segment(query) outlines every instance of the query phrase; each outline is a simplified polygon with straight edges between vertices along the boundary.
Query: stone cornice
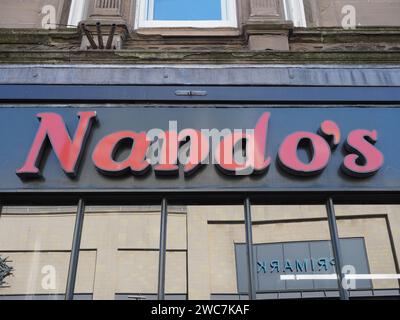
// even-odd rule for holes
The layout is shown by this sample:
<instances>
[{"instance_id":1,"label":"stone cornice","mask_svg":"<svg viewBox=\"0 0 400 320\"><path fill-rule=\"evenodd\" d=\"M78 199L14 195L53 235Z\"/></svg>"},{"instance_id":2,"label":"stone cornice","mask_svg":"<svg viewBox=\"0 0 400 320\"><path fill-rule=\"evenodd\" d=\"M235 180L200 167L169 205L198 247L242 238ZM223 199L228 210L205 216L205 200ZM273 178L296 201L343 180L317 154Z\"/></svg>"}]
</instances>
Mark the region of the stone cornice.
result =
<instances>
[{"instance_id":1,"label":"stone cornice","mask_svg":"<svg viewBox=\"0 0 400 320\"><path fill-rule=\"evenodd\" d=\"M56 50L31 50L27 51L17 50L8 50L6 51L0 51L0 64L66 64L70 63L79 64L95 63L102 64L208 64L212 63L219 64L400 64L400 52L385 51L379 52L352 51L346 52L330 51L320 52L254 51L181 51L177 52L171 51L166 52L154 51L134 51L130 50L112 51L80 51L76 50L72 51Z\"/></svg>"},{"instance_id":2,"label":"stone cornice","mask_svg":"<svg viewBox=\"0 0 400 320\"><path fill-rule=\"evenodd\" d=\"M5 44L29 44L50 43L52 39L61 39L67 41L80 40L80 35L75 28L67 29L50 30L38 29L8 29L0 28L0 45Z\"/></svg>"},{"instance_id":3,"label":"stone cornice","mask_svg":"<svg viewBox=\"0 0 400 320\"><path fill-rule=\"evenodd\" d=\"M400 27L391 27L387 28L361 28L346 31L339 28L294 29L291 33L289 42L291 47L290 51L252 51L245 48L221 50L221 43L207 46L204 38L198 41L202 48L196 47L196 37L151 40L151 47L159 47L139 50L106 50L102 51L94 50L83 51L79 50L81 35L76 29L65 29L52 31L32 29L0 29L0 64L68 64L72 63L81 64L91 63L106 64L240 64L396 64L400 64ZM226 43L231 44L233 39L240 41L244 40L242 36L227 38ZM177 47L185 45L185 49L167 48L170 43ZM128 49L130 42L135 43L135 38L128 38L127 43ZM287 29L287 26L280 30Z\"/></svg>"},{"instance_id":4,"label":"stone cornice","mask_svg":"<svg viewBox=\"0 0 400 320\"><path fill-rule=\"evenodd\" d=\"M400 46L400 27L362 27L352 30L345 30L341 28L296 28L291 32L290 43L296 42L331 43L371 43L376 41L396 43Z\"/></svg>"}]
</instances>

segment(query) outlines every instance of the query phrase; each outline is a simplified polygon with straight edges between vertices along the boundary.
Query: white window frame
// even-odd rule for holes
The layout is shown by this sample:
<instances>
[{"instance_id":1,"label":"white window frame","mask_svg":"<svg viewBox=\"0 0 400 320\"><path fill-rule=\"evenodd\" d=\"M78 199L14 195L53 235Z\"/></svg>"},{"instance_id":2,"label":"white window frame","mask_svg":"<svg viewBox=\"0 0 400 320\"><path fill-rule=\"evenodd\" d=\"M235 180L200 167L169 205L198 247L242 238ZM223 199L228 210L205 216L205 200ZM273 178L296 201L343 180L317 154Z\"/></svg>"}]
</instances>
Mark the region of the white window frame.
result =
<instances>
[{"instance_id":1,"label":"white window frame","mask_svg":"<svg viewBox=\"0 0 400 320\"><path fill-rule=\"evenodd\" d=\"M69 15L68 23L68 27L76 27L81 21L85 19L87 14L89 0L72 0Z\"/></svg>"},{"instance_id":2,"label":"white window frame","mask_svg":"<svg viewBox=\"0 0 400 320\"><path fill-rule=\"evenodd\" d=\"M222 0L223 10L222 9L223 20L219 21L153 21L146 19L149 1L153 2L153 0L136 0L136 10L135 29L141 28L178 27L212 28L224 27L237 28L237 17L236 0ZM292 21L296 27L307 27L303 0L284 0L284 10L286 19ZM81 21L85 19L87 13L89 0L72 0L71 5L68 22L68 26L71 27L77 26Z\"/></svg>"},{"instance_id":3,"label":"white window frame","mask_svg":"<svg viewBox=\"0 0 400 320\"><path fill-rule=\"evenodd\" d=\"M307 27L304 5L304 4L303 0L284 0L284 7L286 19L292 21L295 27Z\"/></svg>"},{"instance_id":4,"label":"white window frame","mask_svg":"<svg viewBox=\"0 0 400 320\"><path fill-rule=\"evenodd\" d=\"M154 4L154 0L137 0L136 10L135 29L146 28L179 28L183 27L194 28L237 28L237 17L236 0L221 0L222 10L222 20L218 21L214 20L202 20L174 21L170 20L166 21L162 20L152 20L148 19L148 12L153 12L152 7Z\"/></svg>"}]
</instances>

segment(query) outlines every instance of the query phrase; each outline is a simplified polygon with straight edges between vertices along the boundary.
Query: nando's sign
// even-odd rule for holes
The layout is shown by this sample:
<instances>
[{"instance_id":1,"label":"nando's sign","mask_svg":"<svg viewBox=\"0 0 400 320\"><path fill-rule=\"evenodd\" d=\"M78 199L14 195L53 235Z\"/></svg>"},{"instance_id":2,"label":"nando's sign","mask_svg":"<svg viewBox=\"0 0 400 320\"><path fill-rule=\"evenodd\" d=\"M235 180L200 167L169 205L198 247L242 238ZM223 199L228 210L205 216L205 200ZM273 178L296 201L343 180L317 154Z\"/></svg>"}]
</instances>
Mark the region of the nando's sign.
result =
<instances>
[{"instance_id":1,"label":"nando's sign","mask_svg":"<svg viewBox=\"0 0 400 320\"><path fill-rule=\"evenodd\" d=\"M2 109L1 125L4 142L0 156L1 161L7 160L1 170L5 178L0 188L4 190L29 189L48 190L52 189L91 190L197 190L251 190L280 191L288 189L301 191L310 190L400 190L400 153L397 144L399 111L395 108L262 108L158 108L154 107L116 108L97 107L89 109L82 108ZM18 140L12 137L18 132Z\"/></svg>"},{"instance_id":2,"label":"nando's sign","mask_svg":"<svg viewBox=\"0 0 400 320\"><path fill-rule=\"evenodd\" d=\"M156 174L167 175L179 175L179 152L181 147L188 146L183 163L184 175L189 176L212 158L217 166L224 174L240 175L265 173L273 160L267 151L268 129L272 114L266 111L260 117L253 130L236 129L226 134L216 129L211 130L187 128L180 131L155 129L159 133L128 131L117 131L107 135L97 144L92 155L93 163L100 173L107 175L133 174L142 175L150 170L152 162L155 158L153 169ZM74 178L80 165L80 160L97 115L94 111L78 112L79 123L73 137L70 136L62 117L55 113L38 113L40 124L24 164L16 173L22 178L32 178L41 176L40 164L47 139L65 173ZM279 165L290 174L302 176L320 175L329 164L331 156L341 141L341 133L338 124L329 119L321 123L318 133L307 131L294 132L284 138L280 146L277 158ZM376 173L384 165L384 155L375 145L378 140L378 131L369 129L355 129L349 133L344 143L347 150L341 167L344 173L353 177L367 177ZM131 143L130 151L126 158L119 161L115 159L115 155L124 143ZM303 144L310 155L310 160L306 162L299 158L298 150ZM210 148L210 140L215 141L215 135L218 139L214 148ZM159 142L153 154L149 152L155 142Z\"/></svg>"}]
</instances>

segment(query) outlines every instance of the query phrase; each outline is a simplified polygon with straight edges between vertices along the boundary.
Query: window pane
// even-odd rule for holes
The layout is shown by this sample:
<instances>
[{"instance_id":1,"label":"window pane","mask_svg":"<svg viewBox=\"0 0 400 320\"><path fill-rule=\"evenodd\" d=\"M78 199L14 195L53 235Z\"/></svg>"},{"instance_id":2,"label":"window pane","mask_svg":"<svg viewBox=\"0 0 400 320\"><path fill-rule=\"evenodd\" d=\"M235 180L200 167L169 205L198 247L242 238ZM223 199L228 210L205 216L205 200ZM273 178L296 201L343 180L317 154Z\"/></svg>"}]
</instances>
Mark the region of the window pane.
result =
<instances>
[{"instance_id":1,"label":"window pane","mask_svg":"<svg viewBox=\"0 0 400 320\"><path fill-rule=\"evenodd\" d=\"M196 0L154 0L154 20L186 21L195 20L222 20L222 15L221 0L204 0L200 1Z\"/></svg>"},{"instance_id":2,"label":"window pane","mask_svg":"<svg viewBox=\"0 0 400 320\"><path fill-rule=\"evenodd\" d=\"M336 205L335 208L337 218L338 230L340 238L362 239L362 245L356 246L342 246L342 252L344 263L346 266L346 273L358 275L356 280L349 279L346 283L350 291L350 298L358 298L366 296L368 294L374 298L383 297L399 297L399 274L398 247L400 236L400 221L399 217L400 207L397 205ZM354 260L345 261L347 257L358 257L361 255L365 255L367 259L367 266L363 267L353 262Z\"/></svg>"},{"instance_id":3,"label":"window pane","mask_svg":"<svg viewBox=\"0 0 400 320\"><path fill-rule=\"evenodd\" d=\"M257 299L298 299L321 298L335 298L339 297L337 280L332 280L328 277L335 273L335 262L331 246L329 228L325 207L321 205L273 205L263 206L253 205L252 210L254 251L257 295ZM243 289L247 287L247 267L245 263L245 244L239 244L236 249L238 258L237 263L239 275L243 275L239 284Z\"/></svg>"},{"instance_id":4,"label":"window pane","mask_svg":"<svg viewBox=\"0 0 400 320\"><path fill-rule=\"evenodd\" d=\"M173 206L169 206L168 209L167 238L166 269L166 298L172 300L187 300L187 212L186 207Z\"/></svg>"},{"instance_id":5,"label":"window pane","mask_svg":"<svg viewBox=\"0 0 400 320\"><path fill-rule=\"evenodd\" d=\"M245 243L244 207L240 205L238 206L187 206L188 258L188 296L189 300L223 299L235 300L248 299L248 289L240 287L238 281L237 258L235 250L237 244Z\"/></svg>"},{"instance_id":6,"label":"window pane","mask_svg":"<svg viewBox=\"0 0 400 320\"><path fill-rule=\"evenodd\" d=\"M0 219L0 300L13 300L20 299L33 300L64 299L65 293L76 212L76 207L3 207Z\"/></svg>"},{"instance_id":7,"label":"window pane","mask_svg":"<svg viewBox=\"0 0 400 320\"><path fill-rule=\"evenodd\" d=\"M85 218L83 227L76 287L75 293L82 295L92 295L94 300L111 300L115 299L144 300L151 299L157 296L160 222L160 207L114 206L88 206L85 210Z\"/></svg>"},{"instance_id":8,"label":"window pane","mask_svg":"<svg viewBox=\"0 0 400 320\"><path fill-rule=\"evenodd\" d=\"M187 285L187 255L185 251L167 250L166 257L166 297L172 300L187 300ZM180 277L176 277L179 273Z\"/></svg>"}]
</instances>

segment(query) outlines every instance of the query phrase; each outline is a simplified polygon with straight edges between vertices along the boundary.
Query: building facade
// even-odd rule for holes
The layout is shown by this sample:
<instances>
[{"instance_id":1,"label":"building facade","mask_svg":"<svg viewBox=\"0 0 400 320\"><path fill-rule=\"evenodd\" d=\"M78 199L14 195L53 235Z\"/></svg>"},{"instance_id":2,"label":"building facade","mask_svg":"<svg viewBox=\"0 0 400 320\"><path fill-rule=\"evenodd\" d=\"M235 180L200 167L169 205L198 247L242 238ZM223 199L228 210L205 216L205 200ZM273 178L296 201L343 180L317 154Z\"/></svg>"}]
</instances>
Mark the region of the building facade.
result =
<instances>
[{"instance_id":1,"label":"building facade","mask_svg":"<svg viewBox=\"0 0 400 320\"><path fill-rule=\"evenodd\" d=\"M209 0L205 1L155 0L2 0L0 15L0 159L2 180L0 184L0 299L200 299L398 299L400 295L400 169L398 131L400 92L400 0ZM169 121L176 121L179 129L252 129L264 163L254 165L250 173L237 174L228 164L207 165L195 172L194 167L142 166L135 154L150 152L138 146L139 135L155 127L171 131ZM239 139L246 153L248 135ZM185 135L177 148L190 141Z\"/></svg>"}]
</instances>

